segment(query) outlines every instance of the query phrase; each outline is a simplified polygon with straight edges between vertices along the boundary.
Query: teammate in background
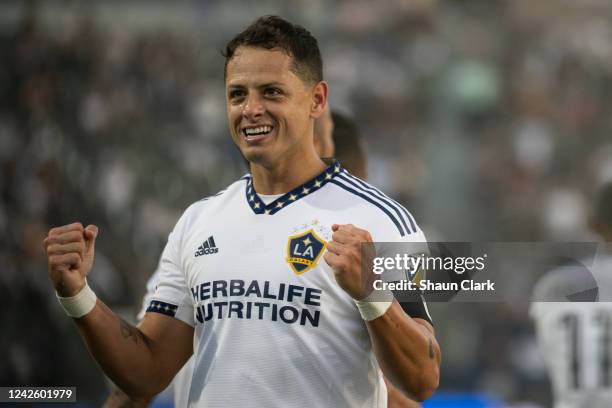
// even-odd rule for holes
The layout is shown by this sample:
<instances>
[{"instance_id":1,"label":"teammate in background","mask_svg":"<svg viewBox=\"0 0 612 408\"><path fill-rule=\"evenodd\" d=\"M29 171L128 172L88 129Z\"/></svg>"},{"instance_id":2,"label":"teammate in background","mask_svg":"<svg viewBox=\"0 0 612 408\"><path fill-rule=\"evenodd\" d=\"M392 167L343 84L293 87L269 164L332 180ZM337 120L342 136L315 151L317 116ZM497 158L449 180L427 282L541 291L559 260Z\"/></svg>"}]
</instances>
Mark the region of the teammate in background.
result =
<instances>
[{"instance_id":1,"label":"teammate in background","mask_svg":"<svg viewBox=\"0 0 612 408\"><path fill-rule=\"evenodd\" d=\"M607 246L605 250L599 250L594 261L587 260L558 268L544 275L538 282L535 289L530 314L535 321L537 338L547 365L551 381L555 408L608 408L612 406L612 256L610 249L612 238L612 183L602 189L596 201L592 219L593 230L600 234Z\"/></svg>"},{"instance_id":2,"label":"teammate in background","mask_svg":"<svg viewBox=\"0 0 612 408\"><path fill-rule=\"evenodd\" d=\"M357 124L349 117L334 110L331 114L331 119L334 126L333 133L333 137L335 148L335 158L353 175L363 180L367 180L367 160L363 143Z\"/></svg>"},{"instance_id":3,"label":"teammate in background","mask_svg":"<svg viewBox=\"0 0 612 408\"><path fill-rule=\"evenodd\" d=\"M229 123L233 140L250 163L251 175L242 178L217 195L190 205L171 233L160 263L161 275L154 298L137 329L124 322L97 299L84 280L91 269L97 228L76 223L51 229L44 243L49 260L49 276L68 315L72 316L92 354L110 378L133 399L145 400L162 391L193 352L195 356L195 369L189 394L189 406L217 406L286 407L308 405L319 406L386 406L387 396L381 372L417 399L426 399L438 386L440 353L424 304L415 315L408 317L389 293L370 293L372 273L361 253L362 242L424 242L424 236L409 213L393 201L344 171L337 162L324 163L314 151L313 121L323 113L327 100L327 85L322 78L322 64L316 40L304 29L276 17L261 17L226 46L225 80Z\"/></svg>"}]
</instances>

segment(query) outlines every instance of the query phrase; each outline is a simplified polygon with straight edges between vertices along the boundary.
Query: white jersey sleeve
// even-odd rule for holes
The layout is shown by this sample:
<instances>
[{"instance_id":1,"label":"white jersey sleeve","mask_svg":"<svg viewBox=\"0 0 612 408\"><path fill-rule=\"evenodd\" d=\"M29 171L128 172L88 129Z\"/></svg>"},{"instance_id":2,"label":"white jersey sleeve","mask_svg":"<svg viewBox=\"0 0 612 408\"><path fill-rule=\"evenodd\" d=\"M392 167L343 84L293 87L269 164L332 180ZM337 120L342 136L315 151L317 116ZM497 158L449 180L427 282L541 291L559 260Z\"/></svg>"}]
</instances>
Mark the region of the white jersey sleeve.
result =
<instances>
[{"instance_id":1,"label":"white jersey sleeve","mask_svg":"<svg viewBox=\"0 0 612 408\"><path fill-rule=\"evenodd\" d=\"M146 284L146 292L143 297L141 307L137 315L137 318L139 321L143 319L146 312L150 304L154 297L158 282L160 278L160 270L159 265L154 272L149 278Z\"/></svg>"},{"instance_id":2,"label":"white jersey sleeve","mask_svg":"<svg viewBox=\"0 0 612 408\"><path fill-rule=\"evenodd\" d=\"M185 225L188 222L191 206L179 220L173 230L169 235L168 241L163 251L157 270L149 282L149 285L155 285L154 295L145 297L145 301L148 301L146 312L152 312L161 313L178 319L192 326L195 325L193 312L194 308L191 293L186 283L185 276L180 254Z\"/></svg>"}]
</instances>

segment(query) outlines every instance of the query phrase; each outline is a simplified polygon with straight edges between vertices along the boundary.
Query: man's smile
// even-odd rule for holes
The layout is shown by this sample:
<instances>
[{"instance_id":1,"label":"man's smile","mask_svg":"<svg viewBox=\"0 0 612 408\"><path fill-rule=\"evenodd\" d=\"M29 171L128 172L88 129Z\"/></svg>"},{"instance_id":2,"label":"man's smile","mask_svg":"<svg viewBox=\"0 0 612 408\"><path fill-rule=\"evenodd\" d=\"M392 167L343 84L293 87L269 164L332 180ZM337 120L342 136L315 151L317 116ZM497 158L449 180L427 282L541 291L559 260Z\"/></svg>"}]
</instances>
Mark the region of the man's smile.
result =
<instances>
[{"instance_id":1,"label":"man's smile","mask_svg":"<svg viewBox=\"0 0 612 408\"><path fill-rule=\"evenodd\" d=\"M257 126L251 126L243 127L241 133L248 143L252 143L261 141L265 139L272 131L274 127L270 125L259 125Z\"/></svg>"}]
</instances>

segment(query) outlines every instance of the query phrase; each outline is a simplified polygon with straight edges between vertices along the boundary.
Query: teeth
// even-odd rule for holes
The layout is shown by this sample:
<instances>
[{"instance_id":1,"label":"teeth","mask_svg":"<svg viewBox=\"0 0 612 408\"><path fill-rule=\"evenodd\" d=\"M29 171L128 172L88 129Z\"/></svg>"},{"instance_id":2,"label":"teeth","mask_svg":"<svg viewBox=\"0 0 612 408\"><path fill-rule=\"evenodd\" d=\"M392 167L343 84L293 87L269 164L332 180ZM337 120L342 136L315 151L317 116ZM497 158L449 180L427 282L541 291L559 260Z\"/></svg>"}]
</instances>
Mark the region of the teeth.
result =
<instances>
[{"instance_id":1,"label":"teeth","mask_svg":"<svg viewBox=\"0 0 612 408\"><path fill-rule=\"evenodd\" d=\"M271 131L273 127L269 126L259 126L261 127L252 128L248 128L244 129L245 134L248 135L252 135L265 134Z\"/></svg>"}]
</instances>

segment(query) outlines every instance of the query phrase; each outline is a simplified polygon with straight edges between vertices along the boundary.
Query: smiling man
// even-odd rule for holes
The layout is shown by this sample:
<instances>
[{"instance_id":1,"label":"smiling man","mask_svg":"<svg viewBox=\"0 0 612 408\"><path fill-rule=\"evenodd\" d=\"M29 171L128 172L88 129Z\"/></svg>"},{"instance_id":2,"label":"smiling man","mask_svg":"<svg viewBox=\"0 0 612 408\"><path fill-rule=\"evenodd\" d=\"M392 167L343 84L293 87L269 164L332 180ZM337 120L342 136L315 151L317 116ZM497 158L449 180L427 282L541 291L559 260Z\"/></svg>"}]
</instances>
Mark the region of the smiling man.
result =
<instances>
[{"instance_id":1,"label":"smiling man","mask_svg":"<svg viewBox=\"0 0 612 408\"><path fill-rule=\"evenodd\" d=\"M50 276L65 311L73 318L93 355L111 379L132 398L146 400L163 389L190 355L194 353L194 372L188 397L189 406L208 407L247 406L251 407L350 406L386 407L387 397L382 371L398 386L420 400L429 396L438 385L440 354L425 307L416 307L409 317L389 294L370 294L371 270L362 267L361 242L381 241L423 242L425 238L408 211L374 188L349 174L336 162L321 161L313 145L313 122L325 111L328 89L322 77L322 63L317 43L307 30L276 17L262 17L235 37L226 48L225 76L228 118L233 140L250 163L250 173L218 194L191 205L177 223L161 256L159 282L153 299L137 329L123 322L95 296L84 280L92 267L97 228L76 223L52 229L45 240Z\"/></svg>"}]
</instances>

